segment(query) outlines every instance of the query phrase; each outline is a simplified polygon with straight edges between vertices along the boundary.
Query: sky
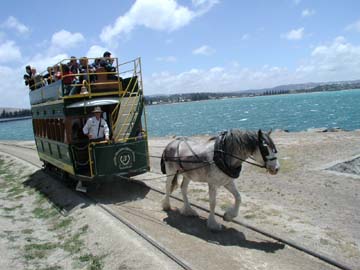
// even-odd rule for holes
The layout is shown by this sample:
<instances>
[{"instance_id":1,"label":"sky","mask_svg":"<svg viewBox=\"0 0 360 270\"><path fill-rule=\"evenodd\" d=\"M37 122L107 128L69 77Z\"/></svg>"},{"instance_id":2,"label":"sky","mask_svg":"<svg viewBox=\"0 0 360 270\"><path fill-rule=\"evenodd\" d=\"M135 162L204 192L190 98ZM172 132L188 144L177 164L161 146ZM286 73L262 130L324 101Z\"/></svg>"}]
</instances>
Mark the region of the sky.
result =
<instances>
[{"instance_id":1,"label":"sky","mask_svg":"<svg viewBox=\"0 0 360 270\"><path fill-rule=\"evenodd\" d=\"M223 92L265 88L286 84L348 80L360 79L360 1L356 0L210 0L140 0L73 1L65 0L57 2L39 0L33 1L14 0L1 2L0 17L0 107L29 108L28 88L24 85L23 76L26 65L35 66L39 72L56 63L71 56L82 57L99 57L108 49L121 63L141 56L145 95L199 92Z\"/></svg>"}]
</instances>

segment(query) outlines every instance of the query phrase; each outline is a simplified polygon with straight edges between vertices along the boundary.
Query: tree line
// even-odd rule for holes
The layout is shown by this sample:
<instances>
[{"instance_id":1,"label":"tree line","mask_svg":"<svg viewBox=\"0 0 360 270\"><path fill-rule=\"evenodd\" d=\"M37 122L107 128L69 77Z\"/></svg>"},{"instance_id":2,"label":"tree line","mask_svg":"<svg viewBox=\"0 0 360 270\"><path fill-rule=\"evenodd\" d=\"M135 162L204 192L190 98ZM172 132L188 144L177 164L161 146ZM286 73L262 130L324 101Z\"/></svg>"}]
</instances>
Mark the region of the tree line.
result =
<instances>
[{"instance_id":1,"label":"tree line","mask_svg":"<svg viewBox=\"0 0 360 270\"><path fill-rule=\"evenodd\" d=\"M22 117L31 116L31 110L27 109L22 109L15 111L6 111L4 108L1 114L0 113L0 118L11 118Z\"/></svg>"}]
</instances>

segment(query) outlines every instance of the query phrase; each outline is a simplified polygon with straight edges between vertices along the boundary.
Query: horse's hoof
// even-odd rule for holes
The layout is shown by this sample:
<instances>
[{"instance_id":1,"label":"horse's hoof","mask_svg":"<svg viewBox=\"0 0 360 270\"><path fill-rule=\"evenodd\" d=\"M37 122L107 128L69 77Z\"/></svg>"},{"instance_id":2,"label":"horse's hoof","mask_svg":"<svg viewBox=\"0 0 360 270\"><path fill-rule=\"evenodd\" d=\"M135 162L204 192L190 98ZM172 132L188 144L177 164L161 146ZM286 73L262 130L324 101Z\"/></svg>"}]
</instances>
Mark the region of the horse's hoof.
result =
<instances>
[{"instance_id":1,"label":"horse's hoof","mask_svg":"<svg viewBox=\"0 0 360 270\"><path fill-rule=\"evenodd\" d=\"M210 231L214 232L218 232L222 230L222 225L218 223L214 223L216 224L212 223L212 224L208 222L207 225L208 229L210 229Z\"/></svg>"},{"instance_id":2,"label":"horse's hoof","mask_svg":"<svg viewBox=\"0 0 360 270\"><path fill-rule=\"evenodd\" d=\"M170 211L171 210L171 206L170 203L169 203L165 201L163 201L162 204L162 209L165 211Z\"/></svg>"},{"instance_id":3,"label":"horse's hoof","mask_svg":"<svg viewBox=\"0 0 360 270\"><path fill-rule=\"evenodd\" d=\"M227 212L226 212L223 217L223 220L228 222L233 220L234 218L235 217L231 214Z\"/></svg>"},{"instance_id":4,"label":"horse's hoof","mask_svg":"<svg viewBox=\"0 0 360 270\"><path fill-rule=\"evenodd\" d=\"M197 212L191 208L181 208L180 211L181 214L185 216L196 217L198 217L199 216Z\"/></svg>"}]
</instances>

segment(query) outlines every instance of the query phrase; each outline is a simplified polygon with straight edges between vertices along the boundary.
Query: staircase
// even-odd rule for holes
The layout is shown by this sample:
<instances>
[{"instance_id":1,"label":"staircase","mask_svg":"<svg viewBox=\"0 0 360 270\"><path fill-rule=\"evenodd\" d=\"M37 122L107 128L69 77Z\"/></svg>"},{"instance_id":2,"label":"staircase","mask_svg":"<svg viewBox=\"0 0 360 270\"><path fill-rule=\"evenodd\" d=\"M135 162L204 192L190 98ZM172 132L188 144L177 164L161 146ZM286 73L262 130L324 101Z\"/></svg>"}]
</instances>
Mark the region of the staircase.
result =
<instances>
[{"instance_id":1,"label":"staircase","mask_svg":"<svg viewBox=\"0 0 360 270\"><path fill-rule=\"evenodd\" d=\"M138 115L138 110L140 98L139 94L131 96L121 98L120 104L116 118L116 120L113 124L113 138L117 141L125 141L129 138L134 126L136 120Z\"/></svg>"}]
</instances>

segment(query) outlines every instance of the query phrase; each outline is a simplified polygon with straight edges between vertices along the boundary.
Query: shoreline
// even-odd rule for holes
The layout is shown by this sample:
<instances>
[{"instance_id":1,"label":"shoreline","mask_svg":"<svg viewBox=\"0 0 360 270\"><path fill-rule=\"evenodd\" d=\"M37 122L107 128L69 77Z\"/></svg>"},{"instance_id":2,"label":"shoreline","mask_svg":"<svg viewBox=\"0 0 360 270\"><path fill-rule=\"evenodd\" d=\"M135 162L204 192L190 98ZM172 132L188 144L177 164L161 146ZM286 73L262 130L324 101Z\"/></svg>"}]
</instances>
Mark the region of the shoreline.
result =
<instances>
[{"instance_id":1,"label":"shoreline","mask_svg":"<svg viewBox=\"0 0 360 270\"><path fill-rule=\"evenodd\" d=\"M351 130L347 130L335 127L331 128L328 128L322 127L320 128L310 128L306 130L300 131L291 131L284 129L276 129L272 130L272 133L289 134L295 134L293 135L304 133L304 134L313 133L341 133L341 132L345 133L360 132L360 129ZM202 134L186 135L176 134L161 136L149 136L148 139L150 140L154 139L156 140L160 139L164 139L180 137L192 137L196 138L197 137L210 137L215 136L221 132L221 131L216 132L218 133L210 134ZM0 138L0 142L34 142L34 138L33 140L9 139L4 139Z\"/></svg>"},{"instance_id":2,"label":"shoreline","mask_svg":"<svg viewBox=\"0 0 360 270\"><path fill-rule=\"evenodd\" d=\"M0 123L7 122L17 121L30 119L33 117L31 116L24 116L26 117L22 117L8 118L0 119Z\"/></svg>"}]
</instances>

